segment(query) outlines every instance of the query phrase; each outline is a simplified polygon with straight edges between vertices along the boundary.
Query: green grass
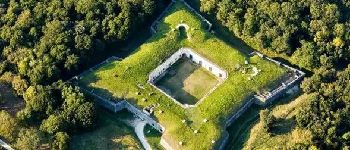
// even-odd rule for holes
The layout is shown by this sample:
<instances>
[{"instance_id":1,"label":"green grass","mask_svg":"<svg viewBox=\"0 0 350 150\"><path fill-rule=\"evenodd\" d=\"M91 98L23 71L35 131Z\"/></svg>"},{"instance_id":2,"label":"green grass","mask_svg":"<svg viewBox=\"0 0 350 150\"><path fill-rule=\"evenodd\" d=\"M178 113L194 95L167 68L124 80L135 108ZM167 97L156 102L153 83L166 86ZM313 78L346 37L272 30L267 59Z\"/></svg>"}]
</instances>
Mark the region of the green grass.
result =
<instances>
[{"instance_id":1,"label":"green grass","mask_svg":"<svg viewBox=\"0 0 350 150\"><path fill-rule=\"evenodd\" d=\"M133 129L122 122L118 118L126 116L118 114L118 115L104 110L100 110L98 115L97 126L94 130L89 132L84 132L83 134L73 135L70 145L70 149L75 150L115 150L119 149L138 150L142 148L142 147L133 131Z\"/></svg>"},{"instance_id":2,"label":"green grass","mask_svg":"<svg viewBox=\"0 0 350 150\"><path fill-rule=\"evenodd\" d=\"M224 123L228 117L238 109L249 98L258 91L266 88L285 74L286 70L268 61L256 56L250 58L246 55L238 50L232 47L205 30L205 24L196 16L185 7L181 2L177 2L162 20L158 27L158 31L133 54L121 61L112 62L85 76L78 83L84 87L93 89L98 93L107 97L113 97L116 99L126 99L133 104L141 109L155 103L159 103L160 105L155 112L162 109L163 113L155 113L154 116L166 129L163 136L175 149L210 149L218 145L212 144L211 141L220 141L222 133L224 132ZM147 83L149 73L175 52L182 47L190 47L202 56L224 69L228 72L228 79L224 82L195 108L185 109L175 103L169 98ZM250 61L251 65L256 67L262 71L251 80L248 80L249 74L244 74L235 68L236 64L243 64L246 59ZM178 30L172 30L180 23L186 23L191 27L187 32L187 39L183 39ZM139 89L138 84L142 84L145 89ZM192 133L195 129L200 131L196 134ZM188 120L184 125L181 120ZM203 119L210 120L204 124ZM183 142L182 146L178 145L179 141ZM144 97L148 101L141 101ZM156 93L150 96L149 93Z\"/></svg>"},{"instance_id":3,"label":"green grass","mask_svg":"<svg viewBox=\"0 0 350 150\"><path fill-rule=\"evenodd\" d=\"M195 104L215 87L219 82L217 78L212 74L204 68L197 65L192 62L188 59L184 58L179 60L174 65L169 68L169 73L157 82L156 85L165 92L173 97L178 101L183 104L188 104L193 105ZM174 72L174 75L170 74Z\"/></svg>"}]
</instances>

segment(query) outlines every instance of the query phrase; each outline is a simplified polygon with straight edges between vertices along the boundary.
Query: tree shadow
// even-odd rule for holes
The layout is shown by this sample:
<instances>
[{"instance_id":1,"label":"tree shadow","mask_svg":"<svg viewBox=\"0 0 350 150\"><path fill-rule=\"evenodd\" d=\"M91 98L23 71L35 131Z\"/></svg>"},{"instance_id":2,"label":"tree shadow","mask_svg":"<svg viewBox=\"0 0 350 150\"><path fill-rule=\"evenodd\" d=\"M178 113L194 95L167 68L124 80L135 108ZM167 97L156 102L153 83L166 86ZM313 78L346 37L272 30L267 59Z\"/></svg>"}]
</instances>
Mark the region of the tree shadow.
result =
<instances>
[{"instance_id":1,"label":"tree shadow","mask_svg":"<svg viewBox=\"0 0 350 150\"><path fill-rule=\"evenodd\" d=\"M292 118L284 119L286 118L277 118L275 122L273 124L271 130L272 135L281 135L289 133L293 130L296 124L295 125L295 120Z\"/></svg>"}]
</instances>

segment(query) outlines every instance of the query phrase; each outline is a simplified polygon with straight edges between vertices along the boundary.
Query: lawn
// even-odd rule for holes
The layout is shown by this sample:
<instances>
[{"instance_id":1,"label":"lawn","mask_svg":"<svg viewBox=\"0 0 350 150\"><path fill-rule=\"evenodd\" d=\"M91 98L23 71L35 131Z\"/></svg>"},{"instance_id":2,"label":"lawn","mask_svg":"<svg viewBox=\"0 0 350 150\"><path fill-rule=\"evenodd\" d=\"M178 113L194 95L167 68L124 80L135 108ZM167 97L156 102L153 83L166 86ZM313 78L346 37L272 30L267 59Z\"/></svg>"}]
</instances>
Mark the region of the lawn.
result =
<instances>
[{"instance_id":1,"label":"lawn","mask_svg":"<svg viewBox=\"0 0 350 150\"><path fill-rule=\"evenodd\" d=\"M244 104L244 102L257 92L261 90L271 88L269 86L286 74L286 69L282 68L275 64L265 60L257 56L250 57L222 41L213 34L207 31L205 23L202 21L181 2L176 2L173 6L157 26L158 32L149 39L133 54L121 61L117 61L111 62L92 72L84 76L80 79L78 84L85 88L94 89L95 93L105 96L112 97L117 100L125 99L141 109L153 104L159 104L156 111L162 110L162 113L155 113L154 116L165 129L162 137L168 141L175 149L211 149L219 146L222 135L225 130L224 124L228 117ZM228 78L215 90L199 104L193 108L184 109L154 87L147 83L149 73L174 53L183 47L189 47L202 56L222 68L228 72ZM190 28L187 32L187 38L183 38L179 31L174 28L181 23L186 23ZM250 73L243 72L241 68L247 68L255 67L261 70L258 75L251 77ZM198 97L203 94L192 94ZM250 64L245 64L246 59ZM196 129L199 133L193 133ZM185 124L181 120L186 120ZM179 146L179 142L184 143ZM141 89L139 85L143 85Z\"/></svg>"},{"instance_id":2,"label":"lawn","mask_svg":"<svg viewBox=\"0 0 350 150\"><path fill-rule=\"evenodd\" d=\"M194 63L190 60L186 58L181 58L183 59L178 60L174 65L170 67L168 73L161 79L156 83L157 87L158 87L174 98L178 101L183 104L188 104L193 105L195 104L215 87L220 81L212 74L208 71L202 67Z\"/></svg>"},{"instance_id":3,"label":"lawn","mask_svg":"<svg viewBox=\"0 0 350 150\"><path fill-rule=\"evenodd\" d=\"M70 149L75 150L118 150L122 149L133 150L138 150L142 148L142 146L139 142L132 128L123 123L119 118L126 118L125 114L117 114L105 111L106 110L100 110L98 115L97 126L93 131L89 132L85 132L82 134L74 135L71 140Z\"/></svg>"}]
</instances>

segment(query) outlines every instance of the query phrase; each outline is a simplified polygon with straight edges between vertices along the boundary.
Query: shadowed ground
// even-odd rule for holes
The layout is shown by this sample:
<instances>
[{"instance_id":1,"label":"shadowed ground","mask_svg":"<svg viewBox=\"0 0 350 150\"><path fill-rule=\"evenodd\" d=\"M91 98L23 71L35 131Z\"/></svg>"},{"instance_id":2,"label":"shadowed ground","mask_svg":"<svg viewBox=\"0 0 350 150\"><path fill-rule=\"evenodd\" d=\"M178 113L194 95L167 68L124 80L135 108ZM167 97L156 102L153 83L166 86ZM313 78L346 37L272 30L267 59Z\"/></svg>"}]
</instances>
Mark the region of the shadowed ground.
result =
<instances>
[{"instance_id":1,"label":"shadowed ground","mask_svg":"<svg viewBox=\"0 0 350 150\"><path fill-rule=\"evenodd\" d=\"M186 58L182 58L172 66L169 69L168 73L161 79L156 83L157 86L183 104L188 104L193 105L204 96L213 88L219 83L216 77L208 71L194 63L190 60Z\"/></svg>"}]
</instances>

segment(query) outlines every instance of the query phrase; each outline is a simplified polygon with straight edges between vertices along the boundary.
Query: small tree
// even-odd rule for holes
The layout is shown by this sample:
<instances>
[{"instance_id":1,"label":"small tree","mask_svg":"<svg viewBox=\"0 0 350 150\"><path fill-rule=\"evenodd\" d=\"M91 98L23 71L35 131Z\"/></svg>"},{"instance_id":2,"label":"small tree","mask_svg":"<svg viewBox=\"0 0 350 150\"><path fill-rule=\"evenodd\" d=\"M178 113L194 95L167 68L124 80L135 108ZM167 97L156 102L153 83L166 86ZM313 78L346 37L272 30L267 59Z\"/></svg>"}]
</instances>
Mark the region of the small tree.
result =
<instances>
[{"instance_id":1,"label":"small tree","mask_svg":"<svg viewBox=\"0 0 350 150\"><path fill-rule=\"evenodd\" d=\"M19 132L19 135L15 145L16 148L22 150L38 150L41 144L42 139L41 135L39 131L34 129L24 129Z\"/></svg>"},{"instance_id":2,"label":"small tree","mask_svg":"<svg viewBox=\"0 0 350 150\"><path fill-rule=\"evenodd\" d=\"M15 76L12 81L12 86L14 90L15 90L18 95L23 95L26 91L28 87L28 82L20 77L21 76Z\"/></svg>"},{"instance_id":3,"label":"small tree","mask_svg":"<svg viewBox=\"0 0 350 150\"><path fill-rule=\"evenodd\" d=\"M69 135L67 133L63 132L59 132L55 134L54 140L51 144L51 149L54 150L66 150L68 149Z\"/></svg>"},{"instance_id":4,"label":"small tree","mask_svg":"<svg viewBox=\"0 0 350 150\"><path fill-rule=\"evenodd\" d=\"M13 141L17 133L18 128L18 124L17 121L6 112L4 111L0 111L0 135L7 140L11 142Z\"/></svg>"},{"instance_id":5,"label":"small tree","mask_svg":"<svg viewBox=\"0 0 350 150\"><path fill-rule=\"evenodd\" d=\"M49 118L43 121L40 127L41 130L48 133L53 134L57 132L62 131L64 127L64 121L62 117L57 115L53 115L55 114L51 115L50 114Z\"/></svg>"}]
</instances>

